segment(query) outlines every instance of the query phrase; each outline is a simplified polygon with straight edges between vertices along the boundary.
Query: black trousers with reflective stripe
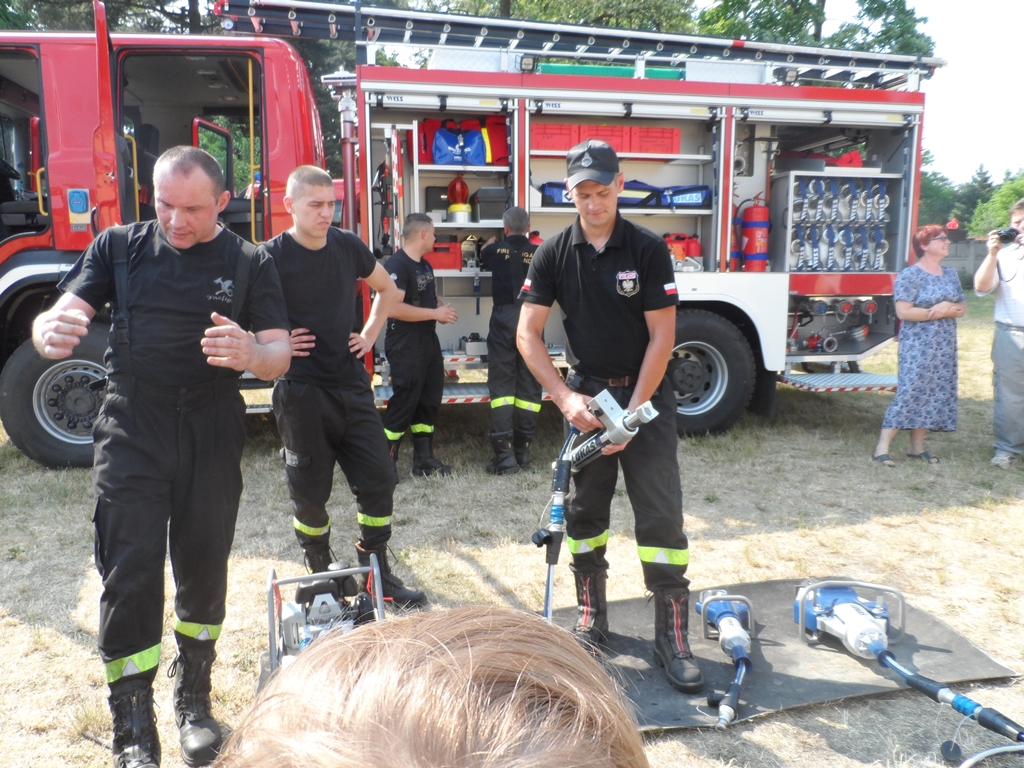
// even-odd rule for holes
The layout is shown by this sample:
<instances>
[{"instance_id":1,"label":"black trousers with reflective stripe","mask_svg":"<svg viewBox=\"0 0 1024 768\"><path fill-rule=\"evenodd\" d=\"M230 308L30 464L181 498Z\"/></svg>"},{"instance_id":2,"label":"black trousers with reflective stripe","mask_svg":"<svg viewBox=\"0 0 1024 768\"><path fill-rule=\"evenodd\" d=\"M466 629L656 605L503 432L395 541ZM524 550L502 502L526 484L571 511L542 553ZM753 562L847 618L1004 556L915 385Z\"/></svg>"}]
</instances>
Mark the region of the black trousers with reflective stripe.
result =
<instances>
[{"instance_id":1,"label":"black trousers with reflective stripe","mask_svg":"<svg viewBox=\"0 0 1024 768\"><path fill-rule=\"evenodd\" d=\"M313 528L325 528L330 520L326 507L332 491L335 464L339 465L355 497L358 512L374 518L390 518L393 508L393 493L398 480L367 376L347 386L330 387L279 379L273 391L273 408L285 450L286 475L295 517L301 524ZM392 527L360 525L360 543L364 549L377 549L389 540ZM317 540L295 529L300 544Z\"/></svg>"},{"instance_id":2,"label":"black trousers with reflective stripe","mask_svg":"<svg viewBox=\"0 0 1024 768\"><path fill-rule=\"evenodd\" d=\"M425 331L417 329L388 333L386 337L386 354L390 366L393 391L383 418L384 428L393 433L404 433L412 424L435 426L443 395L444 379L444 364L439 341L432 327Z\"/></svg>"},{"instance_id":3,"label":"black trousers with reflective stripe","mask_svg":"<svg viewBox=\"0 0 1024 768\"><path fill-rule=\"evenodd\" d=\"M492 417L493 433L504 433L513 431L513 416L520 432L531 437L535 434L539 412L505 406L493 407L493 402L499 398L513 397L531 403L540 404L542 399L542 387L533 376L517 348L516 333L521 308L517 304L494 305L490 320L487 340L488 350L488 372L487 379L489 394L492 404Z\"/></svg>"},{"instance_id":4,"label":"black trousers with reflective stripe","mask_svg":"<svg viewBox=\"0 0 1024 768\"><path fill-rule=\"evenodd\" d=\"M635 519L635 535L638 546L688 550L688 541L683 529L682 495L678 462L674 393L666 377L650 401L659 414L652 422L642 425L623 451L595 459L572 477L566 501L567 536L577 540L593 539L609 530L611 505L620 465ZM686 566L643 562L642 568L647 589L657 591L688 586ZM584 379L577 391L592 397L607 388L622 407L626 407L633 392L633 387L610 387L591 379ZM573 555L573 564L582 570L608 569L605 545L590 552Z\"/></svg>"},{"instance_id":5,"label":"black trousers with reflective stripe","mask_svg":"<svg viewBox=\"0 0 1024 768\"><path fill-rule=\"evenodd\" d=\"M95 561L103 582L100 610L99 649L105 664L160 644L163 632L164 596L164 566L168 543L176 587L175 612L181 621L218 626L224 622L228 563L242 489L241 458L245 440L245 406L233 376L190 387L153 387L128 376L113 376L108 383L106 399L94 427L94 483L97 497L95 518Z\"/></svg>"}]
</instances>

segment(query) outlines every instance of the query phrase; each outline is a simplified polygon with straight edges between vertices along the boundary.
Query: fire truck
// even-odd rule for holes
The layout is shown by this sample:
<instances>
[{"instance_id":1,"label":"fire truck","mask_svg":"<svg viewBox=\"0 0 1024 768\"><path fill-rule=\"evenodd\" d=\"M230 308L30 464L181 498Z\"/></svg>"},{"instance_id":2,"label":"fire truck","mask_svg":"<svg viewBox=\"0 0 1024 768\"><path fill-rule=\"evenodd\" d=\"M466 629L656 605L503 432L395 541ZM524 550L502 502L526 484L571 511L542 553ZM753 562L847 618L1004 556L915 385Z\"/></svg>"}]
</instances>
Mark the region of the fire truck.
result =
<instances>
[{"instance_id":1,"label":"fire truck","mask_svg":"<svg viewBox=\"0 0 1024 768\"><path fill-rule=\"evenodd\" d=\"M421 211L433 217L439 240L431 260L440 297L458 309L459 322L437 327L449 372L444 402L486 402L486 385L457 378L485 365L491 277L477 265L479 245L501 232L501 213L512 204L528 209L537 237L552 236L574 220L563 187L566 149L587 138L601 138L617 149L628 184L619 206L621 214L667 238L676 261L677 341L669 368L681 434L726 430L748 409L770 414L778 379L812 390L893 388L891 380L859 372L857 363L894 342L897 328L891 293L896 274L907 262L917 203L923 98L918 85L944 62L934 59L294 0L222 0L214 6L230 36L194 37L107 34L103 5L96 1L96 34L3 33L0 40L0 353L0 417L11 440L32 458L51 466L91 464L91 426L102 402L106 330L102 314L70 360L43 361L28 342L32 318L56 299L55 285L99 230L116 223L152 218L152 163L161 151L178 144L202 145L221 160L233 195L223 222L257 243L291 226L282 204L286 176L297 164L324 164L323 139L313 91L304 62L282 36L355 40L359 66L324 78L338 100L345 174L338 183L342 224L358 233L381 258L398 246L404 214ZM398 46L427 56L427 67L373 65L379 46ZM371 362L378 405L389 397L387 351L380 347ZM556 365L565 365L564 333L554 312L544 334Z\"/></svg>"}]
</instances>

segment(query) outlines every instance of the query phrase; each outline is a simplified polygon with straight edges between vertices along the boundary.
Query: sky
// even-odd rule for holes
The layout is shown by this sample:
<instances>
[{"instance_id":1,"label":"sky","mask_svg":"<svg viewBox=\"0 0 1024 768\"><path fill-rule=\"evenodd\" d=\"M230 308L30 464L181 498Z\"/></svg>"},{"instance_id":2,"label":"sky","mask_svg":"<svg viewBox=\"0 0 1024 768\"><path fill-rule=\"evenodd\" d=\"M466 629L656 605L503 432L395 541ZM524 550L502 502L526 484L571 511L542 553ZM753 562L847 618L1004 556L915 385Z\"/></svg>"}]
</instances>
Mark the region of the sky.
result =
<instances>
[{"instance_id":1,"label":"sky","mask_svg":"<svg viewBox=\"0 0 1024 768\"><path fill-rule=\"evenodd\" d=\"M922 88L926 95L923 144L934 156L934 163L925 170L941 172L956 184L968 181L979 165L983 165L997 185L1007 170L1014 174L1024 166L1024 105L1016 91L1018 79L1013 74L1021 70L1024 59L1024 46L1019 43L1021 32L1017 22L1023 0L907 0L907 5L929 20L919 27L935 41L935 56L947 61ZM826 0L826 15L832 24L856 20L857 0ZM835 29L826 26L823 31L827 34Z\"/></svg>"}]
</instances>

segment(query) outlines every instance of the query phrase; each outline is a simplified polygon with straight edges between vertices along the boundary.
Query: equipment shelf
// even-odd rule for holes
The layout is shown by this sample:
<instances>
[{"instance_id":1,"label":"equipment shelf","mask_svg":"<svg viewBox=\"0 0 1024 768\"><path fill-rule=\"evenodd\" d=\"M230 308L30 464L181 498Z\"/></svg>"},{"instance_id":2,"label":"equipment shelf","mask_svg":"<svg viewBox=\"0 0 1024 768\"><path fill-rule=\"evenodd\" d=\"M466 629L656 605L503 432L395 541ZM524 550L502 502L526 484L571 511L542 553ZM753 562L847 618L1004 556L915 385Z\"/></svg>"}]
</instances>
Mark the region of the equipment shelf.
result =
<instances>
[{"instance_id":1,"label":"equipment shelf","mask_svg":"<svg viewBox=\"0 0 1024 768\"><path fill-rule=\"evenodd\" d=\"M419 164L418 169L421 174L442 174L446 175L459 174L494 174L509 173L510 169L509 165L497 166L486 165L484 166L443 165L429 164Z\"/></svg>"}]
</instances>

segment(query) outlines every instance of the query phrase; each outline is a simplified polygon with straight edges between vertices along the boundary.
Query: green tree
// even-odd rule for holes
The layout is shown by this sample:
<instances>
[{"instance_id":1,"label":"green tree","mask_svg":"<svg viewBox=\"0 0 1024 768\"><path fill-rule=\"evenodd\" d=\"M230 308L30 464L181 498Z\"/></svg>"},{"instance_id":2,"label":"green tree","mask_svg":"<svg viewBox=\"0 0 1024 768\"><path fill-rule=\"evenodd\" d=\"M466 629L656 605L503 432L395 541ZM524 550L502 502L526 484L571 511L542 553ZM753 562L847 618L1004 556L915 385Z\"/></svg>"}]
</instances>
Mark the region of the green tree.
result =
<instances>
[{"instance_id":1,"label":"green tree","mask_svg":"<svg viewBox=\"0 0 1024 768\"><path fill-rule=\"evenodd\" d=\"M934 50L934 41L918 29L918 25L927 21L927 17L918 17L913 9L907 6L907 0L858 0L859 10L855 21L842 24L834 34L823 38L823 26L826 19L826 0L723 0L702 11L698 18L698 29L701 34L724 37L870 51L882 51L911 55L930 55Z\"/></svg>"},{"instance_id":2,"label":"green tree","mask_svg":"<svg viewBox=\"0 0 1024 768\"><path fill-rule=\"evenodd\" d=\"M13 6L10 2L0 2L0 29L26 29L30 27L32 19L29 16Z\"/></svg>"},{"instance_id":3,"label":"green tree","mask_svg":"<svg viewBox=\"0 0 1024 768\"><path fill-rule=\"evenodd\" d=\"M219 27L219 20L211 15L212 0L104 0L110 28L123 31L204 33ZM94 29L92 0L12 0L21 12L31 17L35 26L45 29L79 30L85 31Z\"/></svg>"},{"instance_id":4,"label":"green tree","mask_svg":"<svg viewBox=\"0 0 1024 768\"><path fill-rule=\"evenodd\" d=\"M975 211L980 204L985 202L991 198L996 189L987 170L981 165L974 173L970 181L957 187L952 214L962 222L972 221Z\"/></svg>"},{"instance_id":5,"label":"green tree","mask_svg":"<svg viewBox=\"0 0 1024 768\"><path fill-rule=\"evenodd\" d=\"M694 0L478 0L430 0L426 6L431 10L482 16L501 16L542 21L568 23L629 29L689 33L695 32Z\"/></svg>"},{"instance_id":6,"label":"green tree","mask_svg":"<svg viewBox=\"0 0 1024 768\"><path fill-rule=\"evenodd\" d=\"M1000 185L987 201L980 203L977 207L970 222L969 233L973 236L984 237L989 232L995 229L1007 226L1009 222L1009 210L1016 202L1024 197L1024 171L1019 171L1014 177Z\"/></svg>"},{"instance_id":7,"label":"green tree","mask_svg":"<svg viewBox=\"0 0 1024 768\"><path fill-rule=\"evenodd\" d=\"M956 191L955 185L944 175L935 171L923 171L921 175L918 215L917 219L920 225L935 223L945 224L951 217ZM926 168L933 163L933 157L930 151L925 150L922 159L922 167ZM961 225L966 225L968 220L963 220Z\"/></svg>"}]
</instances>

